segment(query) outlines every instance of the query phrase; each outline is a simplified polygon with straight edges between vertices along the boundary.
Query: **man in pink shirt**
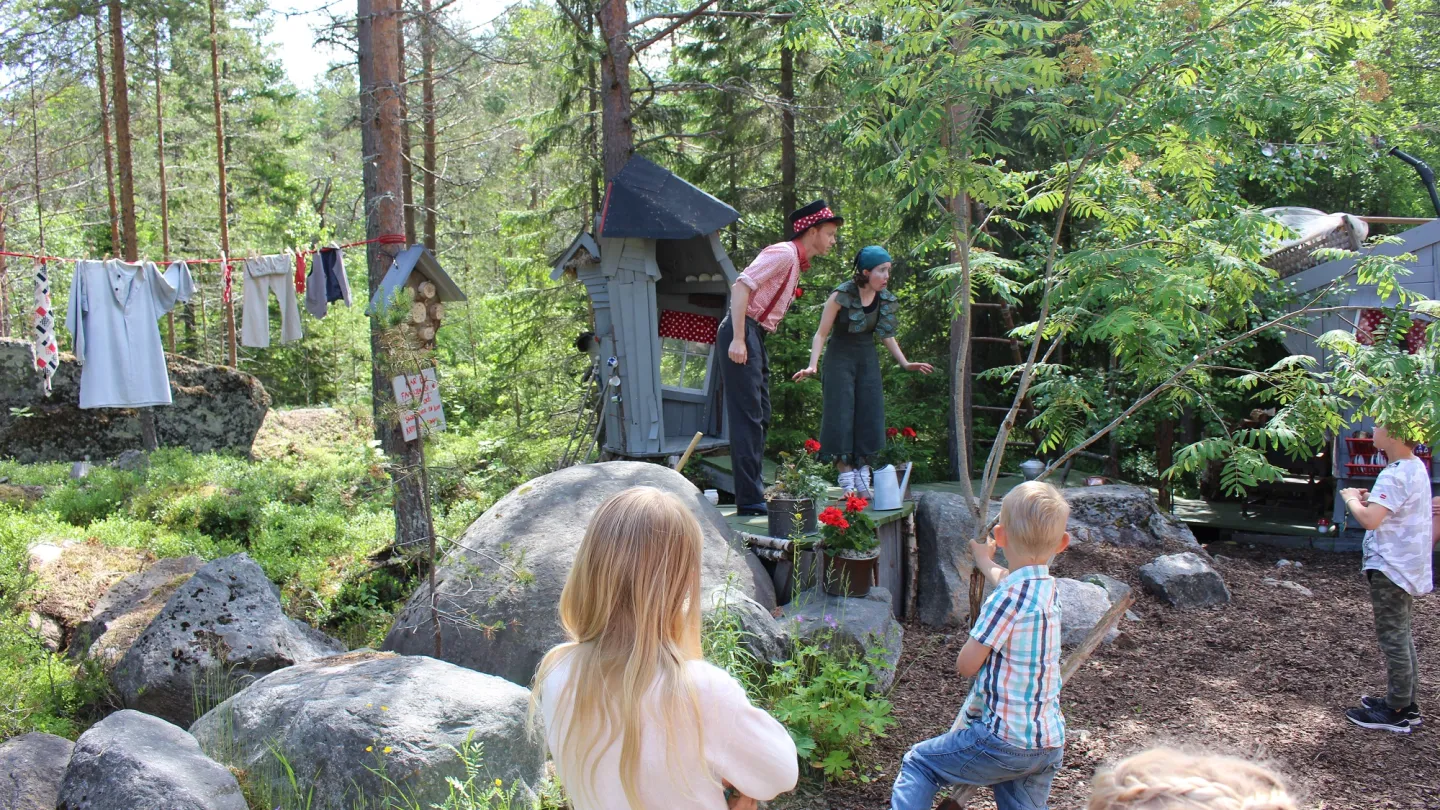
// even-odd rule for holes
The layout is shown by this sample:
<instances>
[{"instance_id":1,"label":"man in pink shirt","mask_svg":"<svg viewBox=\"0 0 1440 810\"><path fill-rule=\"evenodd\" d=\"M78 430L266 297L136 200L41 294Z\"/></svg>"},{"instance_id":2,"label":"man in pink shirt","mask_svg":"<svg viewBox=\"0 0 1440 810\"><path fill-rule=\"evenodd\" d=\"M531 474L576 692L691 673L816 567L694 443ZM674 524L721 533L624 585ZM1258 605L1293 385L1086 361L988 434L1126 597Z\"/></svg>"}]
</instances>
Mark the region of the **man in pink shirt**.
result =
<instances>
[{"instance_id":1,"label":"man in pink shirt","mask_svg":"<svg viewBox=\"0 0 1440 810\"><path fill-rule=\"evenodd\" d=\"M737 508L740 515L766 515L761 463L771 410L768 388L768 359L764 343L764 334L775 330L794 298L800 272L808 269L810 258L826 255L835 244L837 231L843 220L820 199L790 214L788 240L766 247L742 273L732 288L730 311L719 327L716 344L729 347L721 364ZM737 323L743 323L745 328L736 330Z\"/></svg>"}]
</instances>

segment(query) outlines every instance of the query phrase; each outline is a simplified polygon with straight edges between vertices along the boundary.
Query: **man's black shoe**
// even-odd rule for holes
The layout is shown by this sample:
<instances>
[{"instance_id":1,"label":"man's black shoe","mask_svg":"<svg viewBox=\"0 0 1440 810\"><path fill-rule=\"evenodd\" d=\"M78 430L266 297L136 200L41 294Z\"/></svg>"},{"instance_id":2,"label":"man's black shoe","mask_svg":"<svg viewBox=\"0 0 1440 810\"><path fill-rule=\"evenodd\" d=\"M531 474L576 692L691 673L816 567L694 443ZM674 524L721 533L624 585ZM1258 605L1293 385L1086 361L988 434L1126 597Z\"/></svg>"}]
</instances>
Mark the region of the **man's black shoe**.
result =
<instances>
[{"instance_id":1,"label":"man's black shoe","mask_svg":"<svg viewBox=\"0 0 1440 810\"><path fill-rule=\"evenodd\" d=\"M1409 734L1412 730L1409 722L1399 713L1386 706L1378 709L1365 707L1346 710L1346 719L1352 723L1363 728L1387 731L1394 733Z\"/></svg>"},{"instance_id":2,"label":"man's black shoe","mask_svg":"<svg viewBox=\"0 0 1440 810\"><path fill-rule=\"evenodd\" d=\"M1413 703L1406 708L1399 710L1398 714L1407 721L1412 728L1421 725L1423 721L1418 705ZM1385 699L1365 695L1361 697L1362 707L1369 709L1380 709L1389 708Z\"/></svg>"},{"instance_id":3,"label":"man's black shoe","mask_svg":"<svg viewBox=\"0 0 1440 810\"><path fill-rule=\"evenodd\" d=\"M759 503L739 506L736 513L740 516L761 516L768 515L768 507L766 503Z\"/></svg>"}]
</instances>

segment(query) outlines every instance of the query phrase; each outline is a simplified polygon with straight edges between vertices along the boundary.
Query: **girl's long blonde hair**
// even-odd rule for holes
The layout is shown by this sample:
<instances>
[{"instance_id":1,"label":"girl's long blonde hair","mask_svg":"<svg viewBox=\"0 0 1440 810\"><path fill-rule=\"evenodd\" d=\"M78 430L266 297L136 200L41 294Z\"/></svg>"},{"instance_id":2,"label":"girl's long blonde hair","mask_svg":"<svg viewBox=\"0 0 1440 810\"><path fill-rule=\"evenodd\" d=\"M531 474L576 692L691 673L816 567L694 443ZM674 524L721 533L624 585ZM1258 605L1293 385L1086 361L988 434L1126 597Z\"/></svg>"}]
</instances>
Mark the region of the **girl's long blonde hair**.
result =
<instances>
[{"instance_id":1,"label":"girl's long blonde hair","mask_svg":"<svg viewBox=\"0 0 1440 810\"><path fill-rule=\"evenodd\" d=\"M1207 754L1191 754L1173 748L1158 747L1133 755L1108 768L1099 770L1093 779L1089 810L1297 810L1298 804L1288 792L1283 777L1263 765L1236 757Z\"/></svg>"},{"instance_id":2,"label":"girl's long blonde hair","mask_svg":"<svg viewBox=\"0 0 1440 810\"><path fill-rule=\"evenodd\" d=\"M618 738L620 745L620 778L630 807L639 808L639 764L645 706L653 689L667 734L666 755L700 755L700 706L685 663L701 658L700 573L703 539L700 523L676 497L654 487L633 487L603 501L590 522L560 598L559 615L569 641L552 649L543 659L533 682L531 705L532 723L541 701L552 701L555 716L568 709L569 723L553 754L560 779L572 796L593 796L594 777L602 754ZM545 680L559 665L569 662L570 674L559 694L541 695ZM675 774L689 770L681 760L667 770Z\"/></svg>"}]
</instances>

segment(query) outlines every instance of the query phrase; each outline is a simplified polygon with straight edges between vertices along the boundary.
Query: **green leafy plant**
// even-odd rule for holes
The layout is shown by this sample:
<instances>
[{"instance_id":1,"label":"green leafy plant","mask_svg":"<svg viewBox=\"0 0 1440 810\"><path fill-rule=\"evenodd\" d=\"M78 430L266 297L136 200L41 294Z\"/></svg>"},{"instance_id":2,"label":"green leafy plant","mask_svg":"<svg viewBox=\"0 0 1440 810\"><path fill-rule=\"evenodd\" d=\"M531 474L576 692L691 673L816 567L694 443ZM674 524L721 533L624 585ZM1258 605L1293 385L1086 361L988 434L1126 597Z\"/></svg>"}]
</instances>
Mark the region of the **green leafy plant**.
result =
<instances>
[{"instance_id":1,"label":"green leafy plant","mask_svg":"<svg viewBox=\"0 0 1440 810\"><path fill-rule=\"evenodd\" d=\"M772 496L782 496L797 499L808 499L817 504L827 493L829 484L825 476L828 468L815 457L821 446L811 438L800 452L780 452L780 462L776 470L776 480L767 493Z\"/></svg>"},{"instance_id":2,"label":"green leafy plant","mask_svg":"<svg viewBox=\"0 0 1440 810\"><path fill-rule=\"evenodd\" d=\"M888 699L871 694L876 686L876 663L849 646L837 644L832 633L824 632L797 643L790 657L773 669L762 690L762 704L789 730L802 760L831 780L870 779L859 768L865 750L895 722Z\"/></svg>"}]
</instances>

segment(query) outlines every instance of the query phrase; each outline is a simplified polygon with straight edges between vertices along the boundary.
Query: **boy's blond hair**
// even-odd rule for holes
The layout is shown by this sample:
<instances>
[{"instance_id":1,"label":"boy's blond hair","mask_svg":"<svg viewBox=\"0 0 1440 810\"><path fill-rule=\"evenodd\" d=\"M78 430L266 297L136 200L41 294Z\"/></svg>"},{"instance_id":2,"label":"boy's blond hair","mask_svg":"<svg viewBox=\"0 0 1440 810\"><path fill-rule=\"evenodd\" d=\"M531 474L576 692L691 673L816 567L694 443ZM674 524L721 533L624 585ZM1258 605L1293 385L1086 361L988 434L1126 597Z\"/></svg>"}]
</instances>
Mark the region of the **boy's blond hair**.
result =
<instances>
[{"instance_id":1,"label":"boy's blond hair","mask_svg":"<svg viewBox=\"0 0 1440 810\"><path fill-rule=\"evenodd\" d=\"M1088 810L1297 810L1298 803L1287 791L1283 777L1263 765L1236 757L1206 754L1192 754L1171 748L1159 747L1133 755L1110 767L1099 770L1093 778Z\"/></svg>"},{"instance_id":2,"label":"boy's blond hair","mask_svg":"<svg viewBox=\"0 0 1440 810\"><path fill-rule=\"evenodd\" d=\"M1057 488L1047 483L1029 480L1012 489L1002 501L999 523L1004 527L1007 545L1023 555L1036 556L1054 553L1059 546L1066 530L1070 509L1068 503Z\"/></svg>"}]
</instances>

